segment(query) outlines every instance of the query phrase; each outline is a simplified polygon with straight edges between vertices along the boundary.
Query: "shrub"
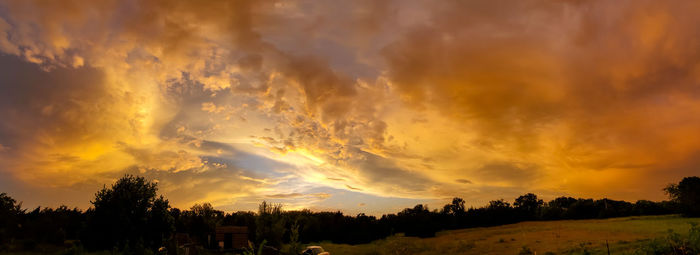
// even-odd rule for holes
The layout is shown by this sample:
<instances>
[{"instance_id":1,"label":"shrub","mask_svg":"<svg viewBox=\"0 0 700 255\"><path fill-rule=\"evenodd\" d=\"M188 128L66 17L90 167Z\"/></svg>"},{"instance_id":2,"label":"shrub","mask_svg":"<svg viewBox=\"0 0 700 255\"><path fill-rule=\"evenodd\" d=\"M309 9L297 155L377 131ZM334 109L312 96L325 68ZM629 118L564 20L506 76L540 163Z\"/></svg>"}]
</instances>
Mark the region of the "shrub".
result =
<instances>
[{"instance_id":1,"label":"shrub","mask_svg":"<svg viewBox=\"0 0 700 255\"><path fill-rule=\"evenodd\" d=\"M531 249L526 246L523 246L519 253L517 254L522 255L533 255L534 253Z\"/></svg>"},{"instance_id":2,"label":"shrub","mask_svg":"<svg viewBox=\"0 0 700 255\"><path fill-rule=\"evenodd\" d=\"M690 223L691 227L687 236L683 236L669 229L667 236L654 239L643 245L636 251L636 254L689 254L700 254L700 227L695 223Z\"/></svg>"}]
</instances>

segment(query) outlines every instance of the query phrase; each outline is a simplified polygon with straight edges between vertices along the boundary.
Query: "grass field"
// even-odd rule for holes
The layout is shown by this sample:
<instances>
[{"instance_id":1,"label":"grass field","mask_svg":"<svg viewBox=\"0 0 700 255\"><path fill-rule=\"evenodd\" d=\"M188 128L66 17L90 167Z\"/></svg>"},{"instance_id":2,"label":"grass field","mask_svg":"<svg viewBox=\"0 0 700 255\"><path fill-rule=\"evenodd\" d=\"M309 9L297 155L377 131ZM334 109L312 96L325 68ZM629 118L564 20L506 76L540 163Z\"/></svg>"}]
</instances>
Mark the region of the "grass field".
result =
<instances>
[{"instance_id":1,"label":"grass field","mask_svg":"<svg viewBox=\"0 0 700 255\"><path fill-rule=\"evenodd\" d=\"M410 237L394 236L367 244L359 245L346 245L323 242L319 244L333 255L357 255L422 254L518 254L525 245L536 254L607 254L606 240L609 246L611 254L633 254L638 247L653 238L662 237L666 235L670 229L677 233L686 234L691 222L700 223L700 218L684 218L677 216L644 216L642 217L630 217L596 220L576 220L525 222L495 227L464 229L439 232L436 237L423 239Z\"/></svg>"},{"instance_id":2,"label":"grass field","mask_svg":"<svg viewBox=\"0 0 700 255\"><path fill-rule=\"evenodd\" d=\"M642 216L595 220L574 220L526 222L494 227L464 229L439 232L436 237L423 239L398 235L367 244L357 245L334 244L327 242L308 244L322 246L333 255L387 255L438 254L517 254L526 246L535 254L607 254L606 240L610 249L610 254L634 254L638 247L647 243L650 239L667 236L669 229L681 234L687 234L691 223L700 223L700 218L684 218L677 216ZM50 254L111 254L110 252L86 253L55 252ZM46 253L33 252L10 253L32 255ZM218 254L220 253L204 252L201 254Z\"/></svg>"}]
</instances>

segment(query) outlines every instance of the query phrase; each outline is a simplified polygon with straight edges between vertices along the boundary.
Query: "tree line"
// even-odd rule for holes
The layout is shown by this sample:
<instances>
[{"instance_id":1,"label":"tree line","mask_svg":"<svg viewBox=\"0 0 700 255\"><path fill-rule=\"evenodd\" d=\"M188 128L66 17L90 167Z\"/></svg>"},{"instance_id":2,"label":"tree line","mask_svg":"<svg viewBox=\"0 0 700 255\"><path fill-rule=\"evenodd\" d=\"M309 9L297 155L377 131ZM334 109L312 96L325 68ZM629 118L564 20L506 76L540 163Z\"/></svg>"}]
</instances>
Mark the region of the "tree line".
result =
<instances>
[{"instance_id":1,"label":"tree line","mask_svg":"<svg viewBox=\"0 0 700 255\"><path fill-rule=\"evenodd\" d=\"M324 241L352 244L366 243L402 232L407 236L428 237L434 236L437 231L463 228L493 226L535 220L587 219L645 215L680 214L693 217L700 216L700 177L687 177L677 184L671 184L665 189L671 200L659 202L640 200L634 203L608 199L588 199L568 197L559 197L547 202L530 193L518 197L511 203L502 199L491 201L486 206L466 208L466 201L457 197L441 208L430 209L427 205L420 204L393 214L388 214L378 217L359 214L354 216L346 215L341 212L313 212L309 210L285 211L281 204L274 204L262 201L257 212L236 212L228 213L214 209L209 203L197 204L186 210L171 207L167 199L157 195L157 184L142 177L126 175L108 188L104 188L97 192L90 208L84 211L69 207L22 209L21 203L4 193L0 193L0 251L36 250L46 246L79 248L93 251L102 250L122 251L130 253L152 253L163 247L175 251L175 233L187 233L189 237L206 248L213 248L217 246L210 236L217 226L247 226L249 239L256 244L264 243L280 249L285 242L296 248L301 243Z\"/></svg>"}]
</instances>

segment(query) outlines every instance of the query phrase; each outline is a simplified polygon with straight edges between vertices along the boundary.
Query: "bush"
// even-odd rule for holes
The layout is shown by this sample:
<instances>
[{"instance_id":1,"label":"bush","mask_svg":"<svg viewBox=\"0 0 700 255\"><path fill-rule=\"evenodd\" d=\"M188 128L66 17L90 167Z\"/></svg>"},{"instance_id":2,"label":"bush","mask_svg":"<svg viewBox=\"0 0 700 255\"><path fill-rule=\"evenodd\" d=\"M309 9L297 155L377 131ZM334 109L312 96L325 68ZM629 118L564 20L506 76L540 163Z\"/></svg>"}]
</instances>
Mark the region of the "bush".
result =
<instances>
[{"instance_id":1,"label":"bush","mask_svg":"<svg viewBox=\"0 0 700 255\"><path fill-rule=\"evenodd\" d=\"M687 236L683 236L670 229L666 237L658 238L654 239L643 245L636 251L636 254L647 254L651 255L660 254L700 254L700 227L695 223L690 223L691 227Z\"/></svg>"},{"instance_id":2,"label":"bush","mask_svg":"<svg viewBox=\"0 0 700 255\"><path fill-rule=\"evenodd\" d=\"M523 246L519 253L517 254L522 255L533 255L534 253L531 249L526 246Z\"/></svg>"}]
</instances>

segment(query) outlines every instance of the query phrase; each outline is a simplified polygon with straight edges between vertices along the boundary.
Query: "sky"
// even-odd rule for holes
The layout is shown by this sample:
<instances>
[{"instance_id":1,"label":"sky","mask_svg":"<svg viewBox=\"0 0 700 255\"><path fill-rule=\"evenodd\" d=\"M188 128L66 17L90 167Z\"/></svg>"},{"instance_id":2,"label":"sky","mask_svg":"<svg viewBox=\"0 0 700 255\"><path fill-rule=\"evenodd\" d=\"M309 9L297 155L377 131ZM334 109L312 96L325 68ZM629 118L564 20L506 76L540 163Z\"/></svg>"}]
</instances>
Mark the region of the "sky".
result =
<instances>
[{"instance_id":1,"label":"sky","mask_svg":"<svg viewBox=\"0 0 700 255\"><path fill-rule=\"evenodd\" d=\"M547 200L560 196L659 201L667 198L661 188L684 177L700 174L700 35L700 1L529 1L427 1L405 0L367 1L87 0L0 0L0 190L23 202L24 207L69 205L87 210L97 190L127 174L143 176L155 182L174 207L185 208L204 201L223 211L254 210L262 200L284 204L284 209L339 210L349 214L364 213L381 216L422 202L435 209L456 197L464 198L468 206L481 206L500 197L509 201L530 191Z\"/></svg>"}]
</instances>

